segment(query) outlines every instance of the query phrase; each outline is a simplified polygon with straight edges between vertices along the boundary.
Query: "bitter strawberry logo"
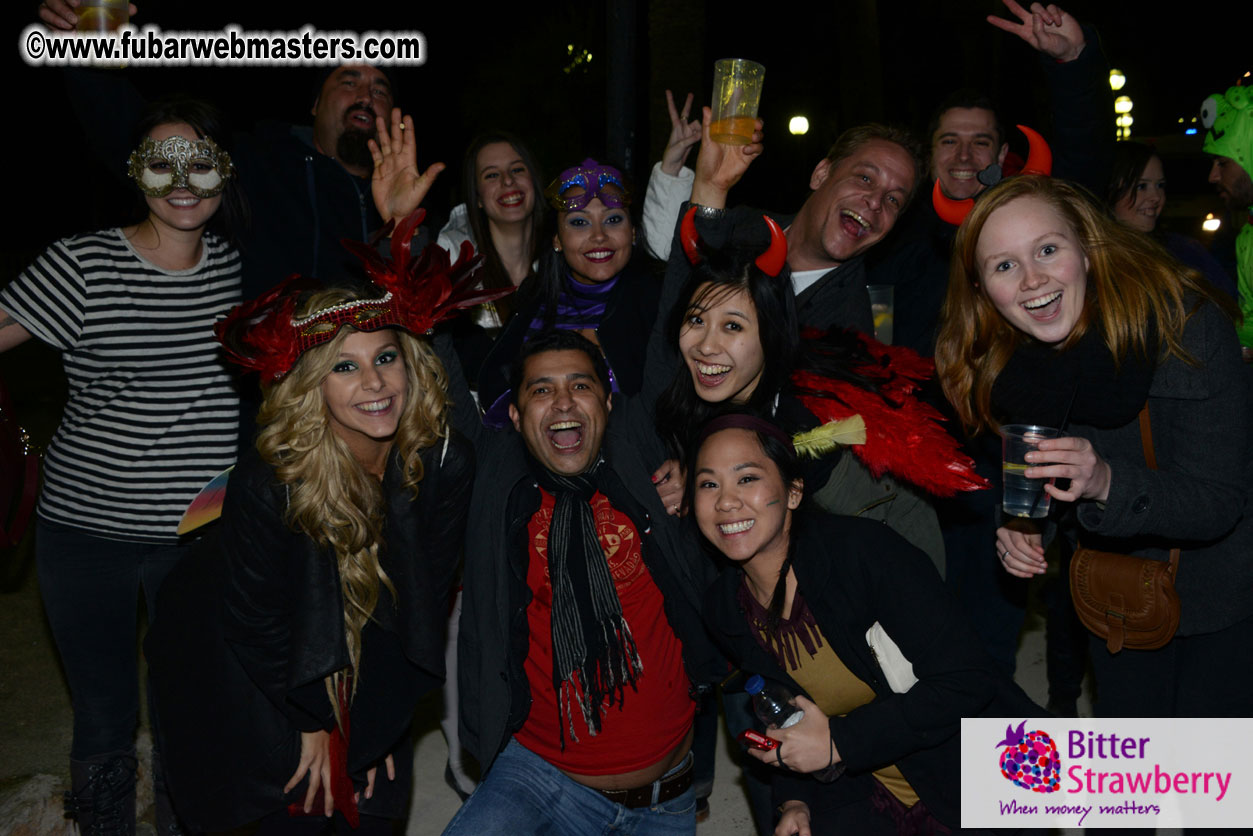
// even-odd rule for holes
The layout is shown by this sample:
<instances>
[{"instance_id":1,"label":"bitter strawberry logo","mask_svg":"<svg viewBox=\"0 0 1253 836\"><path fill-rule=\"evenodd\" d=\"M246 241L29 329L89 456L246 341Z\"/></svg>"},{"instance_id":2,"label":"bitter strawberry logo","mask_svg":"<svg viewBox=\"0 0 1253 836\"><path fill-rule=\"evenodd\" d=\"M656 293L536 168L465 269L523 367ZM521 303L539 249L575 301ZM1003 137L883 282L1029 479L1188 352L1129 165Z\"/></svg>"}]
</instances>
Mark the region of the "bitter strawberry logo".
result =
<instances>
[{"instance_id":1,"label":"bitter strawberry logo","mask_svg":"<svg viewBox=\"0 0 1253 836\"><path fill-rule=\"evenodd\" d=\"M1059 790L1060 776L1060 760L1057 746L1049 734L1040 730L1025 732L1026 720L1016 728L1007 726L1005 739L996 745L1005 747L1001 753L999 763L1002 774L1009 781L1032 792L1051 793Z\"/></svg>"}]
</instances>

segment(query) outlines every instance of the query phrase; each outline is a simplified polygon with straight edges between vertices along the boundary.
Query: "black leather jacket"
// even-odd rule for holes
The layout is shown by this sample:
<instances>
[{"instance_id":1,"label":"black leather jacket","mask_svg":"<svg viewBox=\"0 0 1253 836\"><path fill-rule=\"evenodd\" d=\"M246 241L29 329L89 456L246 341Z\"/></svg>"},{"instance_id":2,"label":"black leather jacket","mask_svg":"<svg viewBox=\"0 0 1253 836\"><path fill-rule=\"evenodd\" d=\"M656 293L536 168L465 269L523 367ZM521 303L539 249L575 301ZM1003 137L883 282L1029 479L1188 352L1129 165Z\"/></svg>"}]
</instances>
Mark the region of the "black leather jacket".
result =
<instances>
[{"instance_id":1,"label":"black leather jacket","mask_svg":"<svg viewBox=\"0 0 1253 836\"><path fill-rule=\"evenodd\" d=\"M156 704L166 777L181 817L193 830L229 830L278 810L305 792L281 793L299 761L301 731L331 730L335 721L324 681L330 673L349 667L338 569L333 555L283 520L287 490L254 451L241 460L231 476L219 529L171 573L161 591L161 616L153 623L146 644ZM396 590L395 598L383 588L372 620L362 632L362 657L356 667L357 689L350 712L349 774L356 780L406 740L416 701L444 679L444 627L463 534L474 464L472 451L460 435L422 452L424 473L416 500L403 486L399 459L393 455L382 486L386 505L381 563ZM399 774L394 782L381 781L371 802L362 801L362 811L387 816L402 815L410 786Z\"/></svg>"}]
</instances>

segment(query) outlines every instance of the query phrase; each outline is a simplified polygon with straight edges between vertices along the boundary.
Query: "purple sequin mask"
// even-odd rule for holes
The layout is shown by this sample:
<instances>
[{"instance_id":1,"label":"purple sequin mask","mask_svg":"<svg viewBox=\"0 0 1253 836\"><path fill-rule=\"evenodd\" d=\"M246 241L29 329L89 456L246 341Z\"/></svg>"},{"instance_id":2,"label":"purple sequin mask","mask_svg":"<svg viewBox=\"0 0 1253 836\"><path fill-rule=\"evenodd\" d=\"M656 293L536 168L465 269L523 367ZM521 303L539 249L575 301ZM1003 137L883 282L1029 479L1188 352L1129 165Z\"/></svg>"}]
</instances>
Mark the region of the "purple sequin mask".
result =
<instances>
[{"instance_id":1,"label":"purple sequin mask","mask_svg":"<svg viewBox=\"0 0 1253 836\"><path fill-rule=\"evenodd\" d=\"M576 211L585 209L592 200L598 198L606 208L619 208L630 205L630 194L618 169L608 165L601 165L591 158L587 158L578 166L567 169L546 188L545 196L553 208L559 211ZM568 191L580 187L583 193L567 197Z\"/></svg>"}]
</instances>

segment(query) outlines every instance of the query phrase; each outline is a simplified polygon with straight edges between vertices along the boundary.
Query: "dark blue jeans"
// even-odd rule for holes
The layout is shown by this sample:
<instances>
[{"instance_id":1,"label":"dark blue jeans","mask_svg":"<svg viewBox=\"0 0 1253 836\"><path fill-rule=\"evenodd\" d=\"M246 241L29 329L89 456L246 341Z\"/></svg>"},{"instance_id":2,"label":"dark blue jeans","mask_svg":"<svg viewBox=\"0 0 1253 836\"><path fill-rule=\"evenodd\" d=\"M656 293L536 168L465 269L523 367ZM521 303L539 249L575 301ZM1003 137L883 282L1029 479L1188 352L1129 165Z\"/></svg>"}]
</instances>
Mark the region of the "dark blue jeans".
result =
<instances>
[{"instance_id":1,"label":"dark blue jeans","mask_svg":"<svg viewBox=\"0 0 1253 836\"><path fill-rule=\"evenodd\" d=\"M155 620L157 592L166 575L188 550L189 545L166 545L112 540L39 519L36 530L36 551L39 585L45 609L70 688L75 717L71 758L82 761L101 754L132 748L138 719L139 699L137 652L138 597L142 588L149 621Z\"/></svg>"},{"instance_id":2,"label":"dark blue jeans","mask_svg":"<svg viewBox=\"0 0 1253 836\"><path fill-rule=\"evenodd\" d=\"M596 791L575 782L537 755L511 739L478 786L446 828L442 836L591 836L613 834L624 836L693 836L695 832L695 794L691 788L674 799L649 807L630 809L609 800Z\"/></svg>"}]
</instances>

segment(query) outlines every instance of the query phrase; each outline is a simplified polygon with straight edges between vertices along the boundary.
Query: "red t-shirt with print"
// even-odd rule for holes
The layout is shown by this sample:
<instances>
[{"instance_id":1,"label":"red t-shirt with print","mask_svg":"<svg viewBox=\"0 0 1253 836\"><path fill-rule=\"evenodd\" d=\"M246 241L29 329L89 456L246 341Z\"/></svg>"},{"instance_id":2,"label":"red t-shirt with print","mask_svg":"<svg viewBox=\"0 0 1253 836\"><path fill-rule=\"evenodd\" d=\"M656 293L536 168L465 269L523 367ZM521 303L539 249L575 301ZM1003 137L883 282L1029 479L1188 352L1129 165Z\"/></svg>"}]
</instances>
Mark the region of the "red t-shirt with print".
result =
<instances>
[{"instance_id":1,"label":"red t-shirt with print","mask_svg":"<svg viewBox=\"0 0 1253 836\"><path fill-rule=\"evenodd\" d=\"M555 499L542 490L542 504L528 524L529 560L527 583L534 595L527 612L530 635L529 651L524 667L530 686L532 703L527 720L515 736L517 741L561 770L577 774L596 775L620 774L651 766L680 744L691 726L696 706L690 695L690 683L683 665L681 644L664 615L662 595L642 560L640 536L630 519L598 492L591 500L599 539L610 568L625 620L632 633L643 667L635 688L627 687L622 705L615 705L602 715L602 732L592 736L579 709L571 703L575 740L566 729L564 752L560 746L558 703L553 684L551 628L552 591L548 575L547 544Z\"/></svg>"}]
</instances>

